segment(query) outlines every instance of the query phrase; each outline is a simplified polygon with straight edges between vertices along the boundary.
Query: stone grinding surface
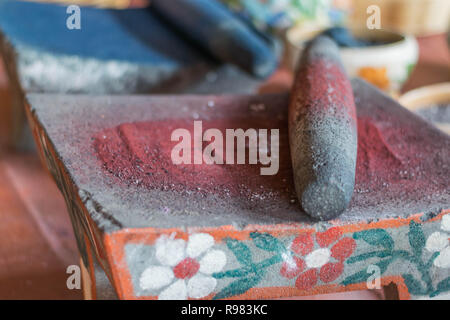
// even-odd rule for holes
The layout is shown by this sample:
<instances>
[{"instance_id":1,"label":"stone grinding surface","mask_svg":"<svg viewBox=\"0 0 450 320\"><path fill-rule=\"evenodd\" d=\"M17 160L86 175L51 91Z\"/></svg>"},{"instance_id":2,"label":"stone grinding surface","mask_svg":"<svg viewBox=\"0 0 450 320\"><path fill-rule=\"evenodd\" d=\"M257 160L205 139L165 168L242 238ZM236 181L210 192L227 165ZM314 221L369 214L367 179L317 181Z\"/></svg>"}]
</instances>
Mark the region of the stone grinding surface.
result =
<instances>
[{"instance_id":1,"label":"stone grinding surface","mask_svg":"<svg viewBox=\"0 0 450 320\"><path fill-rule=\"evenodd\" d=\"M178 128L187 128L191 133L191 146L194 142L193 120L164 120L159 121L128 123L104 130L95 136L94 148L107 171L120 179L120 183L127 185L136 185L151 189L169 190L188 195L193 192L203 196L217 195L222 198L237 197L244 197L256 201L265 197L264 193L271 192L275 193L287 187L286 176L281 179L279 175L267 176L259 175L260 165L216 165L202 164L192 165L188 164L174 165L171 159L171 152L176 142L170 141L171 133ZM215 127L225 134L226 128L241 128L245 130L252 128L259 128L276 129L281 128L285 125L281 120L233 118L203 121L203 131ZM280 158L289 157L289 148L282 146ZM288 163L284 163L280 171L285 172L289 170ZM286 132L282 131L280 141L287 141ZM280 196L289 200L288 194L278 192ZM226 152L223 153L223 161L225 164ZM203 142L204 149L210 142ZM267 144L270 151L270 137ZM235 144L235 153L237 148Z\"/></svg>"},{"instance_id":2,"label":"stone grinding surface","mask_svg":"<svg viewBox=\"0 0 450 320\"><path fill-rule=\"evenodd\" d=\"M432 122L445 123L450 123L450 102L448 103L444 103L431 105L417 110L416 113L423 117L425 119Z\"/></svg>"},{"instance_id":3,"label":"stone grinding surface","mask_svg":"<svg viewBox=\"0 0 450 320\"><path fill-rule=\"evenodd\" d=\"M303 226L326 227L331 222L318 222L311 219L299 208L294 191L287 135L287 95L253 96L153 96L99 97L32 94L28 96L32 111L45 130L73 181L79 190L79 195L99 227L107 232L122 228L139 227L171 228L176 227L216 227L230 224L239 229L249 224L264 225L299 223ZM358 152L355 189L349 208L334 223L343 224L374 221L387 218L404 217L425 211L430 218L444 208L450 208L450 138L375 89L360 80L354 80L353 85L358 118ZM243 166L213 166L204 170L175 168L168 160L169 134L161 144L154 138L166 136L172 127L190 123L194 120L202 120L209 126L232 128L255 126L273 127L280 126L280 170L275 177L261 177L255 167ZM155 180L147 176L145 165L154 165ZM145 155L146 144L150 153ZM154 162L153 156L162 160Z\"/></svg>"},{"instance_id":4,"label":"stone grinding surface","mask_svg":"<svg viewBox=\"0 0 450 320\"><path fill-rule=\"evenodd\" d=\"M260 82L231 66L219 68L212 59L196 48L190 45L185 39L170 28L151 9L134 9L116 10L81 7L81 30L69 30L66 26L66 20L69 16L64 5L20 1L0 0L0 52L4 57L12 74L16 73L21 89L30 92L63 93L93 93L97 94L167 92L187 92L202 93L229 92L252 93ZM225 78L220 81L215 81L217 77Z\"/></svg>"}]
</instances>

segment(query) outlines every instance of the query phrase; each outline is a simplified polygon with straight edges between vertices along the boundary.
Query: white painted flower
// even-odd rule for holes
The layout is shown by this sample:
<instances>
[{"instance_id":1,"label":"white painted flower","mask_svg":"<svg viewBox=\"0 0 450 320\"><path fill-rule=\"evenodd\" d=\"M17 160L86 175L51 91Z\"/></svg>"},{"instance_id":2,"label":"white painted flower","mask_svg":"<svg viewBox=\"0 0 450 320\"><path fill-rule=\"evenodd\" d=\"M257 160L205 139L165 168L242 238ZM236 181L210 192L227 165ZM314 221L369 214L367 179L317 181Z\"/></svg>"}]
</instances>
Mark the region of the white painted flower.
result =
<instances>
[{"instance_id":1,"label":"white painted flower","mask_svg":"<svg viewBox=\"0 0 450 320\"><path fill-rule=\"evenodd\" d=\"M450 215L446 215L442 217L441 226L441 230L445 232L438 231L431 234L428 238L426 242L426 249L431 252L439 252L439 256L435 259L433 263L436 267L445 268L450 268Z\"/></svg>"},{"instance_id":2,"label":"white painted flower","mask_svg":"<svg viewBox=\"0 0 450 320\"><path fill-rule=\"evenodd\" d=\"M308 268L319 268L329 262L331 255L331 251L327 248L320 248L313 251L305 257L305 261Z\"/></svg>"},{"instance_id":3,"label":"white painted flower","mask_svg":"<svg viewBox=\"0 0 450 320\"><path fill-rule=\"evenodd\" d=\"M197 233L190 236L187 242L182 239L174 239L174 235L170 236L164 235L158 238L155 244L155 256L157 263L146 268L141 275L139 283L141 288L145 290L159 290L158 300L183 300L188 298L202 298L212 293L217 284L217 280L211 276L213 273L221 271L224 267L226 263L226 256L223 251L212 248L214 244L214 240L211 235L204 233Z\"/></svg>"}]
</instances>

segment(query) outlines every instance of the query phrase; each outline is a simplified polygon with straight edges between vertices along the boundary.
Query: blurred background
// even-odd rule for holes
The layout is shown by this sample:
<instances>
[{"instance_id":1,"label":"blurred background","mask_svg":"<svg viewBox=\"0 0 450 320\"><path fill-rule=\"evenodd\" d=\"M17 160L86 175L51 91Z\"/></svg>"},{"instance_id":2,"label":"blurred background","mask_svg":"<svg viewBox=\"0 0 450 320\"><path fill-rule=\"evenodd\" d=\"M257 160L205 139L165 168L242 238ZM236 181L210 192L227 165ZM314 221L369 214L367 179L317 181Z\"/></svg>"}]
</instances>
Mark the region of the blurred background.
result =
<instances>
[{"instance_id":1,"label":"blurred background","mask_svg":"<svg viewBox=\"0 0 450 320\"><path fill-rule=\"evenodd\" d=\"M66 266L79 263L79 257L65 203L53 180L40 163L24 114L24 94L32 92L104 94L185 93L207 94L236 93L270 93L285 92L290 89L298 58L306 42L320 33L326 33L340 45L343 63L349 75L362 77L399 101L406 107L433 122L443 131L450 132L450 64L449 37L450 1L446 0L213 0L199 1L199 7L188 10L182 0L166 1L125 0L59 1L35 2L0 0L0 213L2 238L0 242L0 299L82 299L82 290L68 290L66 286ZM385 298L384 292L357 292L314 298L367 299ZM76 12L67 8L75 3L80 9L80 28L77 29ZM233 26L231 35L216 27L216 23ZM234 37L239 39L237 48L226 40Z\"/></svg>"}]
</instances>

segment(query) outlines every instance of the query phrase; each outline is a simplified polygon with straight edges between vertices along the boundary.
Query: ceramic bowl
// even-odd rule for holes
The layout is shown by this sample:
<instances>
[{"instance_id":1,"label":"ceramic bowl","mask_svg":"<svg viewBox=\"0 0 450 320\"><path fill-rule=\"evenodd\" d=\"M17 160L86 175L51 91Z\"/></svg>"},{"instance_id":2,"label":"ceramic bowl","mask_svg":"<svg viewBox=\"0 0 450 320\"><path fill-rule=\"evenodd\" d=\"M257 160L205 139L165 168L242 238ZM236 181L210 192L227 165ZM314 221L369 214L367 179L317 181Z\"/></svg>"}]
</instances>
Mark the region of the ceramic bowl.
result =
<instances>
[{"instance_id":1,"label":"ceramic bowl","mask_svg":"<svg viewBox=\"0 0 450 320\"><path fill-rule=\"evenodd\" d=\"M434 106L437 104L450 104L450 82L445 82L423 87L409 91L403 95L398 99L399 103L410 110L414 112L420 112L420 111ZM445 121L433 122L437 127L448 134L450 134L450 122Z\"/></svg>"},{"instance_id":2,"label":"ceramic bowl","mask_svg":"<svg viewBox=\"0 0 450 320\"><path fill-rule=\"evenodd\" d=\"M340 48L342 61L347 72L350 77L361 77L385 91L392 93L397 93L410 74L417 62L418 58L418 45L416 40L413 36L405 35L383 30L368 30L352 31L355 36L368 40L381 40L388 43L366 47L350 48ZM322 30L318 29L314 30L305 30L298 28L292 28L286 32L287 51L288 63L291 69L295 70L297 62L306 42L321 32Z\"/></svg>"}]
</instances>

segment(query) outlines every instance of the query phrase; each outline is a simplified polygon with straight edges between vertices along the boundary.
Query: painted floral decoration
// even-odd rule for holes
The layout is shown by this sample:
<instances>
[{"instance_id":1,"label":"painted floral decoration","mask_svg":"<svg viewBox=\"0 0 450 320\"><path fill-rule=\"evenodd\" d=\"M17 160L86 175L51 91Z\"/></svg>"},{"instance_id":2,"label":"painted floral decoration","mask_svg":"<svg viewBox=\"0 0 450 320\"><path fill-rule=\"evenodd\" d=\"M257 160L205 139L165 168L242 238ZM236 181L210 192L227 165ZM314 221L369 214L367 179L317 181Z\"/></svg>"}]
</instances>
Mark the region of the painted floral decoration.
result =
<instances>
[{"instance_id":1,"label":"painted floral decoration","mask_svg":"<svg viewBox=\"0 0 450 320\"><path fill-rule=\"evenodd\" d=\"M444 268L450 268L450 215L444 215L440 223L435 223L439 230L427 235L421 221L411 220L405 228L406 236L400 243L387 230L379 228L363 230L357 232L344 234L340 227L333 227L324 232L305 232L294 237L284 240L269 233L249 232L249 239L244 241L227 237L216 243L211 235L204 233L191 234L187 241L174 236L160 236L154 246L154 258L149 266L140 274L139 285L146 293L161 299L173 299L202 298L223 299L244 294L253 288L261 287L262 281L271 281L273 270L278 270L279 274L299 289L307 291L316 286L328 284L340 284L344 286L366 282L372 274L366 269L370 265L377 266L381 275L394 273L400 275L410 294L417 297L435 297L450 290L450 278ZM227 264L232 267L225 270Z\"/></svg>"},{"instance_id":2,"label":"painted floral decoration","mask_svg":"<svg viewBox=\"0 0 450 320\"><path fill-rule=\"evenodd\" d=\"M433 233L427 238L426 245L426 249L431 252L439 252L439 254L433 262L433 265L440 268L450 268L450 215L447 215L442 218L441 225L441 230L444 232L438 231Z\"/></svg>"},{"instance_id":3,"label":"painted floral decoration","mask_svg":"<svg viewBox=\"0 0 450 320\"><path fill-rule=\"evenodd\" d=\"M291 244L290 249L293 255L289 253L284 256L282 265L280 271L281 275L290 279L297 277L295 285L298 289L305 290L309 289L315 286L319 279L324 283L328 283L337 279L342 273L344 269L344 262L353 252L356 246L354 239L347 237L340 239L342 235L339 229L335 228L331 228L325 232L316 234L315 241L317 245L314 250L314 240L312 235L308 233L302 234L296 237Z\"/></svg>"},{"instance_id":4,"label":"painted floral decoration","mask_svg":"<svg viewBox=\"0 0 450 320\"><path fill-rule=\"evenodd\" d=\"M431 268L432 265L444 268L448 263L449 259L448 250L449 245L448 240L448 235L440 231L432 233L428 238L425 235L422 224L411 219L409 226L409 231L407 235L410 247L408 249L396 247L394 238L384 229L378 229L364 230L353 234L353 239L366 242L373 249L347 259L346 264L351 264L365 261L365 266L359 271L350 275L342 281L342 285L346 286L352 284L360 283L367 280L370 275L367 271L366 267L370 259L377 258L379 259L373 264L379 267L382 276L394 262L398 260L406 267L400 271L404 282L410 294L417 296L422 296L435 297L444 292L450 291L450 277L446 277L438 281L434 281ZM450 221L449 215L444 215L441 221L441 230L446 231L450 230ZM432 252L431 256L423 254L425 251Z\"/></svg>"},{"instance_id":5,"label":"painted floral decoration","mask_svg":"<svg viewBox=\"0 0 450 320\"><path fill-rule=\"evenodd\" d=\"M188 241L181 239L175 239L173 234L171 237L164 235L158 238L155 244L155 256L158 263L150 266L144 270L140 277L139 283L141 288L145 290L158 291L158 299L163 300L183 300L189 298L202 298L207 296L213 292L217 284L217 280L211 275L222 270L226 263L226 254L221 250L213 249L214 244L214 240L211 235L204 233L199 233L190 235Z\"/></svg>"}]
</instances>

